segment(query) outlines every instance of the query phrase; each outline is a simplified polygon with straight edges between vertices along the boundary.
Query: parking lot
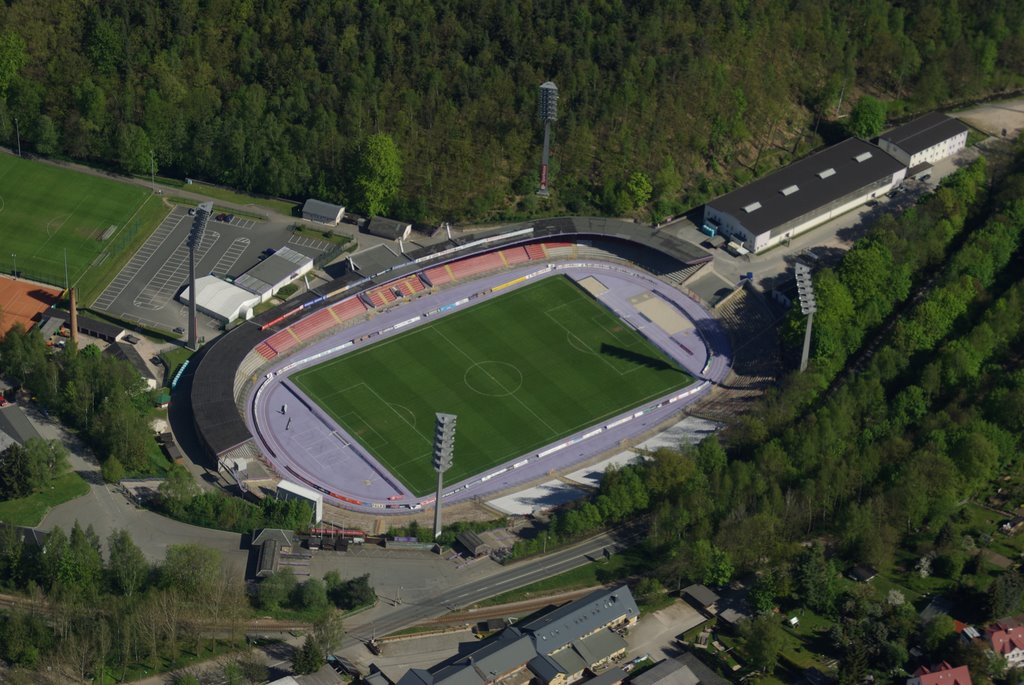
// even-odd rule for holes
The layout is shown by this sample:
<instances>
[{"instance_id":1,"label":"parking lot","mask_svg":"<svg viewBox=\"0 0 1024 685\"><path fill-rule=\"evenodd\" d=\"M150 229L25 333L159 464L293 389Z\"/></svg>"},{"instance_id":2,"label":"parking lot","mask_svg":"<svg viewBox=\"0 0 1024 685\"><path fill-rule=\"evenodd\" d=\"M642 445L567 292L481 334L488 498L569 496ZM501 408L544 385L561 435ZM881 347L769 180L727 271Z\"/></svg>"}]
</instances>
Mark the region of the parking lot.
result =
<instances>
[{"instance_id":1,"label":"parking lot","mask_svg":"<svg viewBox=\"0 0 1024 685\"><path fill-rule=\"evenodd\" d=\"M188 251L186 240L193 221L187 207L176 206L91 306L125 321L171 332L186 325L188 309L174 298L188 282ZM228 221L216 218L210 220L196 253L196 277L211 274L221 277L236 277L256 264L266 249L277 249L286 245L313 257L330 247L330 242L293 235L283 223L260 222L235 215ZM222 325L213 319L199 314L200 337L213 336Z\"/></svg>"}]
</instances>

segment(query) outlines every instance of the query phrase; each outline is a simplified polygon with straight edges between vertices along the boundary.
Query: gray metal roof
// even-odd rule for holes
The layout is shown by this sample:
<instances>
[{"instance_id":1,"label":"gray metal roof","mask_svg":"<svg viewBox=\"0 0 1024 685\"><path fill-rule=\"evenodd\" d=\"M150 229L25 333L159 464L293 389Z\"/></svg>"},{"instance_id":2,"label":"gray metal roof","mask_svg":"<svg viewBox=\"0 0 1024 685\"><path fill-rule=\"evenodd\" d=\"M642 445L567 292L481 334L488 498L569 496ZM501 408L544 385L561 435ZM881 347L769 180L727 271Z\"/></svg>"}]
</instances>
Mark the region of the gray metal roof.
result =
<instances>
[{"instance_id":1,"label":"gray metal roof","mask_svg":"<svg viewBox=\"0 0 1024 685\"><path fill-rule=\"evenodd\" d=\"M78 315L78 324L79 332L108 340L114 340L126 333L125 329L120 326ZM70 323L70 313L53 307L51 307L42 316L57 318L66 323Z\"/></svg>"},{"instance_id":2,"label":"gray metal roof","mask_svg":"<svg viewBox=\"0 0 1024 685\"><path fill-rule=\"evenodd\" d=\"M373 276L398 266L408 264L410 260L404 255L396 252L386 245L380 244L352 254L349 258L349 262L353 270L367 276Z\"/></svg>"},{"instance_id":3,"label":"gray metal roof","mask_svg":"<svg viewBox=\"0 0 1024 685\"><path fill-rule=\"evenodd\" d=\"M30 439L41 439L40 435L21 408L15 404L10 404L0 408L0 430L22 446Z\"/></svg>"},{"instance_id":4,"label":"gray metal roof","mask_svg":"<svg viewBox=\"0 0 1024 685\"><path fill-rule=\"evenodd\" d=\"M573 646L590 666L594 665L627 648L625 640L616 633L609 629L604 629L574 642Z\"/></svg>"},{"instance_id":5,"label":"gray metal roof","mask_svg":"<svg viewBox=\"0 0 1024 685\"><path fill-rule=\"evenodd\" d=\"M588 666L587 661L580 655L578 651L570 647L559 651L551 655L551 659L557 664L561 671L567 674L573 674L581 671Z\"/></svg>"},{"instance_id":6,"label":"gray metal roof","mask_svg":"<svg viewBox=\"0 0 1024 685\"><path fill-rule=\"evenodd\" d=\"M396 220L380 216L373 216L366 229L370 234L385 238L396 239L400 238L411 225L410 223Z\"/></svg>"},{"instance_id":7,"label":"gray metal roof","mask_svg":"<svg viewBox=\"0 0 1024 685\"><path fill-rule=\"evenodd\" d=\"M623 681L626 677L626 672L620 667L614 667L604 671L599 675L586 681L584 685L615 685Z\"/></svg>"},{"instance_id":8,"label":"gray metal roof","mask_svg":"<svg viewBox=\"0 0 1024 685\"><path fill-rule=\"evenodd\" d=\"M412 668L407 671L398 681L398 685L433 685L434 680L430 673L424 669Z\"/></svg>"},{"instance_id":9,"label":"gray metal roof","mask_svg":"<svg viewBox=\"0 0 1024 685\"><path fill-rule=\"evenodd\" d=\"M459 663L471 664L477 668L489 681L512 671L524 665L537 655L531 638L522 634L514 628L509 628L501 633L500 637L496 640L487 644L475 651L465 660Z\"/></svg>"},{"instance_id":10,"label":"gray metal roof","mask_svg":"<svg viewBox=\"0 0 1024 685\"><path fill-rule=\"evenodd\" d=\"M683 594L690 597L696 602L702 606L706 607L718 602L719 596L704 585L698 584L693 584L683 589Z\"/></svg>"},{"instance_id":11,"label":"gray metal roof","mask_svg":"<svg viewBox=\"0 0 1024 685\"><path fill-rule=\"evenodd\" d=\"M480 535L475 532L469 530L460 532L457 536L457 540L473 554L477 554L480 547L489 547L480 536Z\"/></svg>"},{"instance_id":12,"label":"gray metal roof","mask_svg":"<svg viewBox=\"0 0 1024 685\"><path fill-rule=\"evenodd\" d=\"M108 346L103 352L115 358L127 361L133 365L138 373L145 379L149 379L156 380L156 377L145 360L134 345L125 342L118 341Z\"/></svg>"},{"instance_id":13,"label":"gray metal roof","mask_svg":"<svg viewBox=\"0 0 1024 685\"><path fill-rule=\"evenodd\" d=\"M548 683L556 679L559 675L565 673L559 663L547 655L539 654L529 661L527 665L530 671L544 684Z\"/></svg>"},{"instance_id":14,"label":"gray metal roof","mask_svg":"<svg viewBox=\"0 0 1024 685\"><path fill-rule=\"evenodd\" d=\"M908 154L913 155L969 130L963 123L940 112L932 112L922 116L879 136L879 140L885 140L895 145Z\"/></svg>"},{"instance_id":15,"label":"gray metal roof","mask_svg":"<svg viewBox=\"0 0 1024 685\"><path fill-rule=\"evenodd\" d=\"M685 653L677 658L664 660L631 680L631 684L636 685L727 685L728 681L719 676L702 662L693 653Z\"/></svg>"},{"instance_id":16,"label":"gray metal roof","mask_svg":"<svg viewBox=\"0 0 1024 685\"><path fill-rule=\"evenodd\" d=\"M236 279L234 284L256 294L263 294L282 284L293 279L299 270L307 264L312 264L312 259L304 254L287 247L282 247Z\"/></svg>"},{"instance_id":17,"label":"gray metal roof","mask_svg":"<svg viewBox=\"0 0 1024 685\"><path fill-rule=\"evenodd\" d=\"M627 586L621 586L616 588L599 590L581 599L562 606L528 623L519 625L520 629L533 635L538 652L550 654L575 641L606 626L621 616L639 617L639 610Z\"/></svg>"},{"instance_id":18,"label":"gray metal roof","mask_svg":"<svg viewBox=\"0 0 1024 685\"><path fill-rule=\"evenodd\" d=\"M344 212L344 206L334 204L311 198L304 203L302 210L303 214L307 213L323 217L337 217Z\"/></svg>"},{"instance_id":19,"label":"gray metal roof","mask_svg":"<svg viewBox=\"0 0 1024 685\"><path fill-rule=\"evenodd\" d=\"M855 138L850 138L802 159L708 203L710 207L733 216L755 235L767 233L779 226L892 175L905 167L900 161L871 143Z\"/></svg>"}]
</instances>

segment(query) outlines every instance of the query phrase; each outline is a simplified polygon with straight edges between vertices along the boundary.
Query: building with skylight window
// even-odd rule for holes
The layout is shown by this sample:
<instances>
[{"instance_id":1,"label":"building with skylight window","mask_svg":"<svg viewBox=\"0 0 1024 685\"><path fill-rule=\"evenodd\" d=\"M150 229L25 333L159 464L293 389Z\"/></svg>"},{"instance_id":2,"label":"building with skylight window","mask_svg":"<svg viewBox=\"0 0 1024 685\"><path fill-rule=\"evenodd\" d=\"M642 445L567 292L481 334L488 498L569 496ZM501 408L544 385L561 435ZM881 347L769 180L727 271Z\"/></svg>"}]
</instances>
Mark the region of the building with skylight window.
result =
<instances>
[{"instance_id":1,"label":"building with skylight window","mask_svg":"<svg viewBox=\"0 0 1024 685\"><path fill-rule=\"evenodd\" d=\"M903 182L908 168L903 162L869 142L855 138L849 139L820 151L708 203L704 211L705 233L724 235L738 251L759 252L792 238L884 194Z\"/></svg>"}]
</instances>

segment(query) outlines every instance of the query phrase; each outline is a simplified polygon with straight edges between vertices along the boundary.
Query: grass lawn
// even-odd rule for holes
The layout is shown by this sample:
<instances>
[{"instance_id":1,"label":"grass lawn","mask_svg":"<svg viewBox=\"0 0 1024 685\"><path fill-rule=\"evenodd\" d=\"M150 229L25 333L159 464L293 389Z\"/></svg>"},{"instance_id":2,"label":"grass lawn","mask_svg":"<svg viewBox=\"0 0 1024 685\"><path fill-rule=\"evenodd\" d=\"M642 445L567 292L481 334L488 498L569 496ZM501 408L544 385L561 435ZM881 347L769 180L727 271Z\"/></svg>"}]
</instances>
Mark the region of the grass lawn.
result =
<instances>
[{"instance_id":1,"label":"grass lawn","mask_svg":"<svg viewBox=\"0 0 1024 685\"><path fill-rule=\"evenodd\" d=\"M203 639L197 652L189 651L182 645L177 659L173 660L166 656L158 657L156 668L151 668L152 664L135 663L124 669L111 667L106 669L102 675L97 675L92 682L104 685L134 681L159 673L164 673L187 667L187 666L228 654L245 651L249 647L244 640L233 641L224 639L213 640Z\"/></svg>"},{"instance_id":2,"label":"grass lawn","mask_svg":"<svg viewBox=\"0 0 1024 685\"><path fill-rule=\"evenodd\" d=\"M305 237L308 237L341 245L345 245L354 241L350 236L335 234L331 230L322 228L318 229L311 226L307 226L300 224L296 224L291 227L292 233Z\"/></svg>"},{"instance_id":3,"label":"grass lawn","mask_svg":"<svg viewBox=\"0 0 1024 685\"><path fill-rule=\"evenodd\" d=\"M164 387L170 387L170 383L174 376L178 371L184 362L192 356L193 352L182 346L166 351L160 353L160 357L165 361L167 373L163 383Z\"/></svg>"},{"instance_id":4,"label":"grass lawn","mask_svg":"<svg viewBox=\"0 0 1024 685\"><path fill-rule=\"evenodd\" d=\"M281 200L256 197L228 189L202 183L194 183L188 186L183 180L157 176L156 180L162 185L182 189L214 199L218 199L242 205L255 205L265 207L286 215L292 215L297 203ZM220 211L231 211L226 208Z\"/></svg>"},{"instance_id":5,"label":"grass lawn","mask_svg":"<svg viewBox=\"0 0 1024 685\"><path fill-rule=\"evenodd\" d=\"M454 462L445 479L454 482L476 474L687 385L692 379L662 352L565 277L550 277L381 342L295 374L291 379L419 496L432 490L436 481L432 458L435 411L459 415Z\"/></svg>"},{"instance_id":6,"label":"grass lawn","mask_svg":"<svg viewBox=\"0 0 1024 685\"><path fill-rule=\"evenodd\" d=\"M84 291L96 280L106 282L115 270L112 258L122 253L129 254L135 237L148 235L154 225L145 222L140 210L147 204L161 205L147 189L88 174L0 153L0 216L4 229L2 269L10 273L16 261L18 270L27 278L60 285L64 283L64 257L66 249L68 278ZM114 231L104 241L103 236L112 226ZM100 261L103 252L108 255Z\"/></svg>"},{"instance_id":7,"label":"grass lawn","mask_svg":"<svg viewBox=\"0 0 1024 685\"><path fill-rule=\"evenodd\" d=\"M88 485L76 472L69 472L54 480L50 485L49 489L26 497L12 500L0 501L0 521L8 524L33 527L39 524L49 510L58 505L86 494L90 490Z\"/></svg>"}]
</instances>

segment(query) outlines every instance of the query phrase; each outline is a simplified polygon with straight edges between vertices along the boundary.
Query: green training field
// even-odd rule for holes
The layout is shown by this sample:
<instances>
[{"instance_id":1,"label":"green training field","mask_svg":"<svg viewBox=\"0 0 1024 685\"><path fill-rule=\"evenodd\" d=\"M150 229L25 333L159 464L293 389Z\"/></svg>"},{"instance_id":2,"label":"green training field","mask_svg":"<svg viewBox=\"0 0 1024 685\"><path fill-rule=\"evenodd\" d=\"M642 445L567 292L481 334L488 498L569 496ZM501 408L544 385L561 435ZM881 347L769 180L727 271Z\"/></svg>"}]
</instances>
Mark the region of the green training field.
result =
<instances>
[{"instance_id":1,"label":"green training field","mask_svg":"<svg viewBox=\"0 0 1024 685\"><path fill-rule=\"evenodd\" d=\"M291 379L417 495L427 494L436 484L432 452L435 411L458 414L454 463L445 480L455 483L690 383L691 377L662 352L565 277L550 277L407 332L293 375Z\"/></svg>"},{"instance_id":2,"label":"green training field","mask_svg":"<svg viewBox=\"0 0 1024 685\"><path fill-rule=\"evenodd\" d=\"M152 228L136 226L135 217L150 195L150 191L144 188L0 153L0 232L3 247L0 253L0 270L10 274L16 261L18 271L26 278L60 285L64 284L64 252L66 248L69 281L76 284L97 261L96 269L101 271L115 260L99 257L105 250L109 257L129 245L132 232ZM100 240L111 225L117 227L106 240Z\"/></svg>"}]
</instances>

